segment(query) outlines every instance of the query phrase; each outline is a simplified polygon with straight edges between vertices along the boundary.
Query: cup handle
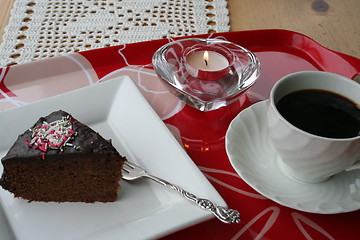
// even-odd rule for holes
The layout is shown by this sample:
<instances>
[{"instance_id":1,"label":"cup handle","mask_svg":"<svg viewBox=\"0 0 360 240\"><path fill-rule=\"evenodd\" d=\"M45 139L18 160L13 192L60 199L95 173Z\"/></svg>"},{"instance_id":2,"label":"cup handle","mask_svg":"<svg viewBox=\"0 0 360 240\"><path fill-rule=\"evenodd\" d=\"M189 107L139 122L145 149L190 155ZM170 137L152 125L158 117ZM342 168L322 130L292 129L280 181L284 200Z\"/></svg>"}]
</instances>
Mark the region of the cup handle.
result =
<instances>
[{"instance_id":1,"label":"cup handle","mask_svg":"<svg viewBox=\"0 0 360 240\"><path fill-rule=\"evenodd\" d=\"M360 169L360 157L354 164L346 169L344 170L349 171Z\"/></svg>"}]
</instances>

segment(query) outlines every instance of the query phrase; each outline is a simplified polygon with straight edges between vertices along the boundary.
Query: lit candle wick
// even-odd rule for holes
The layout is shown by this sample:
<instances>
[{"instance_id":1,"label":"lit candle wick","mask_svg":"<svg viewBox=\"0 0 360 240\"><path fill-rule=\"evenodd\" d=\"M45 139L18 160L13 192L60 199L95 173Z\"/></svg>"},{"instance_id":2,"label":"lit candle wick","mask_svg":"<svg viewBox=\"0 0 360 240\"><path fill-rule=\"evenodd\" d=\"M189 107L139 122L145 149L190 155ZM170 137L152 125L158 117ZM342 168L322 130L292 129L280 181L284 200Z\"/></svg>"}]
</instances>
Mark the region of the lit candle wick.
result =
<instances>
[{"instance_id":1,"label":"lit candle wick","mask_svg":"<svg viewBox=\"0 0 360 240\"><path fill-rule=\"evenodd\" d=\"M206 66L208 66L208 64L209 56L208 51L204 51L204 55L203 58L205 62Z\"/></svg>"}]
</instances>

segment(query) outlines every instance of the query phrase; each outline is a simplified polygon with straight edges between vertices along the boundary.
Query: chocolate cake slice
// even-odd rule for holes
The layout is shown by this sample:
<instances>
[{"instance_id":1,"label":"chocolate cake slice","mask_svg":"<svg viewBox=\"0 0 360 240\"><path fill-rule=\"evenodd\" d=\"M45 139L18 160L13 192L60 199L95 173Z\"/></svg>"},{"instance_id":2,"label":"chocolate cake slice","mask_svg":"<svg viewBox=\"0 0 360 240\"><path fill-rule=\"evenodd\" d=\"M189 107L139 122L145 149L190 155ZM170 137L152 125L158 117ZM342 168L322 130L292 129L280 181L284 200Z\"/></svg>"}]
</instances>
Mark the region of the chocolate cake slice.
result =
<instances>
[{"instance_id":1,"label":"chocolate cake slice","mask_svg":"<svg viewBox=\"0 0 360 240\"><path fill-rule=\"evenodd\" d=\"M2 160L4 170L0 181L0 185L5 189L13 193L15 197L20 197L30 201L73 202L109 202L117 200L120 187L119 182L122 176L122 166L126 158L121 156L112 145L110 140L106 140L89 127L83 124L64 111L59 110L39 119L32 127L21 134Z\"/></svg>"}]
</instances>

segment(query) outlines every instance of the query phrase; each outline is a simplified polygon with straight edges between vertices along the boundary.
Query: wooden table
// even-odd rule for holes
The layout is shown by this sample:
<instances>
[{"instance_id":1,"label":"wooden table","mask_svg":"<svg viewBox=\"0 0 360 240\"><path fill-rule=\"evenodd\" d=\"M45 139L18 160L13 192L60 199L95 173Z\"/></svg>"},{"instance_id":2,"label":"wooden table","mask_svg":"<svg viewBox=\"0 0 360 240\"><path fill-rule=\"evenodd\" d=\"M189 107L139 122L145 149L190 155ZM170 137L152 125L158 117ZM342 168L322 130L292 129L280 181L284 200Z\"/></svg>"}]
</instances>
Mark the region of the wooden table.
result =
<instances>
[{"instance_id":1,"label":"wooden table","mask_svg":"<svg viewBox=\"0 0 360 240\"><path fill-rule=\"evenodd\" d=\"M230 19L231 31L235 31L261 29L285 29L294 31L305 34L324 46L331 49L360 58L360 0L354 0L276 0L228 0L228 4L230 15ZM2 41L2 36L4 32L4 28L7 24L12 6L14 0L0 0L0 41ZM206 0L209 1L217 1L215 0Z\"/></svg>"},{"instance_id":2,"label":"wooden table","mask_svg":"<svg viewBox=\"0 0 360 240\"><path fill-rule=\"evenodd\" d=\"M292 0L228 0L232 31L259 29L273 29L273 28L290 30L305 34L327 48L360 58L360 0L354 0Z\"/></svg>"}]
</instances>

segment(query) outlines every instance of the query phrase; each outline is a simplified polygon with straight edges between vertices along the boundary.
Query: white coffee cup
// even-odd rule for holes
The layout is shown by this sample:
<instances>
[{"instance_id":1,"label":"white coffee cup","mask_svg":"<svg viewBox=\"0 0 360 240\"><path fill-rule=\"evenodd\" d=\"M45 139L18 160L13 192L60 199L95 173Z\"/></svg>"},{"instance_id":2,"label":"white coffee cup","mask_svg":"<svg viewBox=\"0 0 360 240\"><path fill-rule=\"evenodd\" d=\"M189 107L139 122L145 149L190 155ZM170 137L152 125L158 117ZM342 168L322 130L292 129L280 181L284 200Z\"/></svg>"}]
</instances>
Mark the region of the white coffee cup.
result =
<instances>
[{"instance_id":1,"label":"white coffee cup","mask_svg":"<svg viewBox=\"0 0 360 240\"><path fill-rule=\"evenodd\" d=\"M288 94L298 90L313 89L329 91L338 94L351 100L358 106L360 106L360 84L352 80L336 74L318 71L305 71L291 74L284 77L277 82L271 90L268 108L268 124L271 141L280 158L279 163L280 167L284 173L292 178L302 182L311 183L316 183L324 181L336 174L345 170L349 170L360 169L360 136L356 136L348 138L334 138L318 136L304 131L290 123L278 111L276 105L281 98Z\"/></svg>"}]
</instances>

